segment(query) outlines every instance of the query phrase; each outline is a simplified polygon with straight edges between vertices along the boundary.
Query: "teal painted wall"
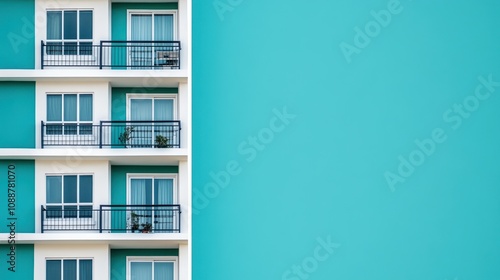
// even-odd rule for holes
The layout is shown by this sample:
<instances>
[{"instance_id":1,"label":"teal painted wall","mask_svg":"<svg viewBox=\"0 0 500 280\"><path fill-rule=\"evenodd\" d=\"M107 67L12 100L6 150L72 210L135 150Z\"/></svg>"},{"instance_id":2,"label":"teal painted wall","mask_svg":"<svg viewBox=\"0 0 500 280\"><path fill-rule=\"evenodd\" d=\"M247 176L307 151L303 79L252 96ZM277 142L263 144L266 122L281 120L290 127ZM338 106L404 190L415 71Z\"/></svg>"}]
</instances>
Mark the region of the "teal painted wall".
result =
<instances>
[{"instance_id":1,"label":"teal painted wall","mask_svg":"<svg viewBox=\"0 0 500 280\"><path fill-rule=\"evenodd\" d=\"M307 9L302 1L227 1L193 0L193 186L194 190L193 239L193 280L265 279L410 280L500 279L500 86L500 0L473 1L388 0L312 1ZM447 137L443 143L426 144L425 162L404 176L391 190L384 175L387 171L398 174L399 157L420 156L416 140L429 139L436 128L441 128ZM348 62L340 47L342 41L357 48ZM483 99L476 105L475 91L491 73L494 83L479 88ZM328 236L333 244L330 253L320 248L318 259L314 252ZM397 5L398 14L387 15L388 5ZM372 36L357 34L356 27L364 31L367 25ZM455 105L466 109L463 117L456 112ZM303 272L300 276L292 271L295 266ZM236 161L240 168L233 172Z\"/></svg>"},{"instance_id":2,"label":"teal painted wall","mask_svg":"<svg viewBox=\"0 0 500 280\"><path fill-rule=\"evenodd\" d=\"M126 195L127 177L127 173L178 173L178 166L111 166L111 204L127 204Z\"/></svg>"},{"instance_id":3,"label":"teal painted wall","mask_svg":"<svg viewBox=\"0 0 500 280\"><path fill-rule=\"evenodd\" d=\"M9 228L4 225L10 225L10 222L15 222L15 233L35 233L35 222L40 220L35 218L35 162L31 160L0 160L0 179L2 191L0 193L0 233L10 232ZM15 202L13 216L10 211L13 206L9 207L9 200L10 198L12 203L12 194L15 194ZM16 181L10 188L8 184L12 184L12 180ZM10 192L8 189L15 190Z\"/></svg>"},{"instance_id":4,"label":"teal painted wall","mask_svg":"<svg viewBox=\"0 0 500 280\"><path fill-rule=\"evenodd\" d=\"M33 69L35 64L35 47L34 34L35 0L18 0L14 1L8 0L0 0L0 29L0 69Z\"/></svg>"},{"instance_id":5,"label":"teal painted wall","mask_svg":"<svg viewBox=\"0 0 500 280\"><path fill-rule=\"evenodd\" d=\"M15 264L13 262L12 265L15 265L14 271L7 270L11 267L11 257L7 254L12 254L10 249L10 245L0 245L0 252L1 274L2 275L1 279L18 280L27 280L34 279L34 245L25 244L21 245L15 244Z\"/></svg>"},{"instance_id":6,"label":"teal painted wall","mask_svg":"<svg viewBox=\"0 0 500 280\"><path fill-rule=\"evenodd\" d=\"M126 94L178 94L178 88L149 88L145 87L135 88L118 88L114 87L116 88L112 88L112 106L111 110L112 116L112 120L126 120Z\"/></svg>"},{"instance_id":7,"label":"teal painted wall","mask_svg":"<svg viewBox=\"0 0 500 280\"><path fill-rule=\"evenodd\" d=\"M110 255L110 262L111 266L110 271L111 271L110 280L126 280L126 260L127 256L178 256L178 249L112 249Z\"/></svg>"},{"instance_id":8,"label":"teal painted wall","mask_svg":"<svg viewBox=\"0 0 500 280\"><path fill-rule=\"evenodd\" d=\"M0 139L0 148L34 148L35 146L35 83L33 82L0 82L0 119L2 119L2 128L4 133Z\"/></svg>"},{"instance_id":9,"label":"teal painted wall","mask_svg":"<svg viewBox=\"0 0 500 280\"><path fill-rule=\"evenodd\" d=\"M178 3L112 3L112 40L127 40L127 16L128 18L127 10L178 10Z\"/></svg>"}]
</instances>

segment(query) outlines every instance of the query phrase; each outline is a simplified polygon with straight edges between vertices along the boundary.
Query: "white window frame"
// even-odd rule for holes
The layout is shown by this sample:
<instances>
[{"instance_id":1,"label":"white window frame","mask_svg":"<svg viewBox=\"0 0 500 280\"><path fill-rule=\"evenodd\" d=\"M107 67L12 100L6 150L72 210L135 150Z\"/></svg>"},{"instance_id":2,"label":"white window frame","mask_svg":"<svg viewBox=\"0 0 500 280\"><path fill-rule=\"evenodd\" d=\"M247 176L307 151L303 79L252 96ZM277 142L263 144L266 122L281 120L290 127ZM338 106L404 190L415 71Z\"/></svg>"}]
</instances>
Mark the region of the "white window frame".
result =
<instances>
[{"instance_id":1,"label":"white window frame","mask_svg":"<svg viewBox=\"0 0 500 280\"><path fill-rule=\"evenodd\" d=\"M154 101L156 99L169 99L173 100L173 120L177 120L178 116L177 103L177 99L178 95L176 94L164 94L160 93L154 94L133 94L130 93L126 94L126 106L127 110L126 115L126 119L129 120L131 119L131 100L134 99L150 99ZM151 103L153 103L152 114L154 114L154 102ZM152 120L152 115L151 117L151 122Z\"/></svg>"},{"instance_id":2,"label":"white window frame","mask_svg":"<svg viewBox=\"0 0 500 280\"><path fill-rule=\"evenodd\" d=\"M131 179L173 179L173 200L174 198L173 204L178 204L178 174L174 173L127 173L127 205L131 205Z\"/></svg>"},{"instance_id":3,"label":"white window frame","mask_svg":"<svg viewBox=\"0 0 500 280\"><path fill-rule=\"evenodd\" d=\"M80 266L79 260L91 260L92 262L92 279L95 279L94 275L95 271L94 264L94 258L90 257L47 257L49 258L45 258L45 270L47 265L47 261L52 260L61 261L61 275L63 276L64 270L63 260L76 260L77 267L76 274L76 279L79 280L79 276ZM46 278L46 275L42 276ZM64 280L64 279L62 276L62 280ZM48 280L50 279L45 279Z\"/></svg>"},{"instance_id":4,"label":"white window frame","mask_svg":"<svg viewBox=\"0 0 500 280\"><path fill-rule=\"evenodd\" d=\"M52 218L46 217L44 219L44 225L50 226L57 225L62 224L60 223L67 224L65 223L71 224L76 220L80 221L77 223L82 226L88 226L97 225L97 216L92 210L92 217L79 217L79 206L91 206L94 211L95 189L95 174L91 173L66 173L64 174L58 173L56 174L45 174L45 179L48 177L54 177L58 176L62 177L61 200L63 201L60 203L47 203L47 190L46 179L45 182L45 208L52 206L60 206L64 208L64 206L77 206L77 217L72 217L64 218L64 210L61 217L56 217ZM64 176L77 176L77 203L64 203ZM79 200L80 188L80 184L79 180L80 176L92 176L92 203L80 203Z\"/></svg>"},{"instance_id":5,"label":"white window frame","mask_svg":"<svg viewBox=\"0 0 500 280\"><path fill-rule=\"evenodd\" d=\"M177 17L177 10L167 9L169 10L145 10L129 9L131 10L127 10L127 39L131 41L131 19L132 15L150 15L154 16L156 14L168 15L172 15L173 17L173 40L176 41L178 37L178 33L177 28L178 30ZM152 28L152 34L154 34L154 25Z\"/></svg>"},{"instance_id":6,"label":"white window frame","mask_svg":"<svg viewBox=\"0 0 500 280\"><path fill-rule=\"evenodd\" d=\"M126 275L127 273L126 279L129 280L134 280L132 279L131 278L131 262L156 262L154 261L161 262L173 262L174 264L174 280L175 280L179 279L178 274L178 269L179 271L178 264L178 257L176 256L143 256L145 257L139 256L127 256L126 261L127 262L126 267ZM154 265L153 268L154 270Z\"/></svg>"},{"instance_id":7,"label":"white window frame","mask_svg":"<svg viewBox=\"0 0 500 280\"><path fill-rule=\"evenodd\" d=\"M65 93L59 92L47 92L45 96L46 103L45 108L45 118L47 117L48 111L48 105L47 100L49 95L61 95L62 97L61 117L61 121L50 121L46 120L46 124L75 124L92 125L94 121L94 92L63 92ZM64 113L65 109L64 104L64 95L77 95L77 104L76 113L77 121L64 121ZM92 121L80 121L80 95L92 95ZM93 134L84 134L84 136L89 136ZM80 135L78 129L76 135ZM64 130L62 135L67 135L69 134L64 134ZM71 136L75 136L74 134L70 134Z\"/></svg>"},{"instance_id":8,"label":"white window frame","mask_svg":"<svg viewBox=\"0 0 500 280\"><path fill-rule=\"evenodd\" d=\"M96 57L95 51L91 46L92 54L90 55L79 55L80 43L91 43L91 45L94 45L95 29L95 22L94 18L95 16L95 12L93 8L55 8L53 9L47 9L45 12L46 23L48 26L48 12L62 12L62 27L61 25L62 38L57 40L53 39L48 39L47 36L48 34L45 35L46 39L46 46L49 43L61 43L63 47L65 43L77 43L77 54L66 55L63 48L61 48L61 54L48 54L46 49L44 54L47 58L47 60L56 59L61 56L64 56L64 59L69 61L84 57L85 60L89 60ZM64 39L64 11L77 11L77 39ZM80 11L92 11L92 39L80 39Z\"/></svg>"}]
</instances>

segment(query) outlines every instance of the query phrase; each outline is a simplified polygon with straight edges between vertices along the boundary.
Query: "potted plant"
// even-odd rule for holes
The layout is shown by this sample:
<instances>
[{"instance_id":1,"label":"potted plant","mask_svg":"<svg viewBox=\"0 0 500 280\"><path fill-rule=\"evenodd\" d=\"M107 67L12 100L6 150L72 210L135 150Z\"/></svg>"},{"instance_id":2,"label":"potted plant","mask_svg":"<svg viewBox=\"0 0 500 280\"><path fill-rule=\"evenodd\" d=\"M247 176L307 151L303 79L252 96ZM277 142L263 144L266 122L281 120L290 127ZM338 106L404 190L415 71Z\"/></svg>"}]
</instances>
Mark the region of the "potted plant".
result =
<instances>
[{"instance_id":1,"label":"potted plant","mask_svg":"<svg viewBox=\"0 0 500 280\"><path fill-rule=\"evenodd\" d=\"M152 228L152 224L148 222L141 224L143 227L141 231L143 233L147 233L151 232Z\"/></svg>"},{"instance_id":2,"label":"potted plant","mask_svg":"<svg viewBox=\"0 0 500 280\"><path fill-rule=\"evenodd\" d=\"M119 135L118 139L122 145L123 144L126 148L126 146L131 138L132 138L132 132L134 131L134 127L132 126L127 126L129 127L125 127L124 131Z\"/></svg>"},{"instance_id":3,"label":"potted plant","mask_svg":"<svg viewBox=\"0 0 500 280\"><path fill-rule=\"evenodd\" d=\"M129 218L128 219L130 224L129 225L131 232L136 232L134 231L139 230L139 215L132 211Z\"/></svg>"},{"instance_id":4,"label":"potted plant","mask_svg":"<svg viewBox=\"0 0 500 280\"><path fill-rule=\"evenodd\" d=\"M166 137L162 135L157 135L155 138L155 147L158 148L164 148L168 147L168 144L169 138Z\"/></svg>"}]
</instances>

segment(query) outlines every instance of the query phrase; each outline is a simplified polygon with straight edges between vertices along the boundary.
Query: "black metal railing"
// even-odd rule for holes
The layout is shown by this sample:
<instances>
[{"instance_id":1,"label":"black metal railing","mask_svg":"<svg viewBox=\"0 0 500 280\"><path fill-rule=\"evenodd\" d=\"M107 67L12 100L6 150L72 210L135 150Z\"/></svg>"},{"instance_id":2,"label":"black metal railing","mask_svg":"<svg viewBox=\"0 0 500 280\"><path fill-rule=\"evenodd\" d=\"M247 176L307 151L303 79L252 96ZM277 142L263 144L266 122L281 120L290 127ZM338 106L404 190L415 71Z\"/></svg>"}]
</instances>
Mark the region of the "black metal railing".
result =
<instances>
[{"instance_id":1,"label":"black metal railing","mask_svg":"<svg viewBox=\"0 0 500 280\"><path fill-rule=\"evenodd\" d=\"M78 146L97 147L101 148L105 147L128 148L180 148L180 132L181 128L180 121L102 121L98 124L86 123L49 123L41 122L41 147L56 146Z\"/></svg>"},{"instance_id":2,"label":"black metal railing","mask_svg":"<svg viewBox=\"0 0 500 280\"><path fill-rule=\"evenodd\" d=\"M85 42L79 43L47 42L41 41L41 68L52 67L94 67L110 69L180 69L180 49L181 51L180 41L100 41L99 45L95 45Z\"/></svg>"},{"instance_id":3,"label":"black metal railing","mask_svg":"<svg viewBox=\"0 0 500 280\"><path fill-rule=\"evenodd\" d=\"M90 231L102 233L129 233L140 232L144 233L148 232L165 233L179 233L181 224L180 219L181 210L178 204L170 205L102 205L97 209L90 209L86 206L41 206L41 232L54 231Z\"/></svg>"}]
</instances>

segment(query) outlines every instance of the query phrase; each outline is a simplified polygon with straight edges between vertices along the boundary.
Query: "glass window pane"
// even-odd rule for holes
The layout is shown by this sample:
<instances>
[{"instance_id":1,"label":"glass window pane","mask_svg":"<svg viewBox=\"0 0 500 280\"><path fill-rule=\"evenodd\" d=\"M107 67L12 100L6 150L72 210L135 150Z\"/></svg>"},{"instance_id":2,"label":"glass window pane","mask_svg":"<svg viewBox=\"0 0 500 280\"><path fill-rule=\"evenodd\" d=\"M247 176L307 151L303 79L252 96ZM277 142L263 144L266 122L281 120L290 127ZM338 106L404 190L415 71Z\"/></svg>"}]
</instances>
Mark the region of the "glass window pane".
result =
<instances>
[{"instance_id":1,"label":"glass window pane","mask_svg":"<svg viewBox=\"0 0 500 280\"><path fill-rule=\"evenodd\" d=\"M62 119L62 95L47 95L47 121L61 121Z\"/></svg>"},{"instance_id":2,"label":"glass window pane","mask_svg":"<svg viewBox=\"0 0 500 280\"><path fill-rule=\"evenodd\" d=\"M92 280L92 260L80 260L79 263L79 280Z\"/></svg>"},{"instance_id":3,"label":"glass window pane","mask_svg":"<svg viewBox=\"0 0 500 280\"><path fill-rule=\"evenodd\" d=\"M60 176L47 176L46 179L46 202L49 203L61 203L62 201L62 177Z\"/></svg>"},{"instance_id":4,"label":"glass window pane","mask_svg":"<svg viewBox=\"0 0 500 280\"><path fill-rule=\"evenodd\" d=\"M69 176L64 176L64 203L76 203L77 201L77 176L73 175Z\"/></svg>"},{"instance_id":5,"label":"glass window pane","mask_svg":"<svg viewBox=\"0 0 500 280\"><path fill-rule=\"evenodd\" d=\"M132 262L130 266L131 274L131 279L138 280L151 280L152 278L152 263L150 262Z\"/></svg>"},{"instance_id":6,"label":"glass window pane","mask_svg":"<svg viewBox=\"0 0 500 280\"><path fill-rule=\"evenodd\" d=\"M92 179L93 179L91 175L84 175L80 176L80 187L79 202L82 203L90 203L92 202L93 192L93 184Z\"/></svg>"},{"instance_id":7,"label":"glass window pane","mask_svg":"<svg viewBox=\"0 0 500 280\"><path fill-rule=\"evenodd\" d=\"M66 280L76 280L77 273L77 269L76 260L63 260L63 279Z\"/></svg>"},{"instance_id":8,"label":"glass window pane","mask_svg":"<svg viewBox=\"0 0 500 280\"><path fill-rule=\"evenodd\" d=\"M77 95L75 94L65 94L64 97L64 121L77 121Z\"/></svg>"},{"instance_id":9,"label":"glass window pane","mask_svg":"<svg viewBox=\"0 0 500 280\"><path fill-rule=\"evenodd\" d=\"M80 97L80 121L92 121L93 104L92 99L92 94L82 94L78 97Z\"/></svg>"},{"instance_id":10,"label":"glass window pane","mask_svg":"<svg viewBox=\"0 0 500 280\"><path fill-rule=\"evenodd\" d=\"M91 218L92 216L93 211L92 210L92 206L80 206L79 211L79 217L82 218Z\"/></svg>"},{"instance_id":11,"label":"glass window pane","mask_svg":"<svg viewBox=\"0 0 500 280\"><path fill-rule=\"evenodd\" d=\"M80 11L80 18L79 27L80 35L79 33L80 39L92 39L93 22L92 19L92 11Z\"/></svg>"},{"instance_id":12,"label":"glass window pane","mask_svg":"<svg viewBox=\"0 0 500 280\"><path fill-rule=\"evenodd\" d=\"M57 280L61 280L61 261L59 260L47 260L46 263L46 279Z\"/></svg>"},{"instance_id":13,"label":"glass window pane","mask_svg":"<svg viewBox=\"0 0 500 280\"><path fill-rule=\"evenodd\" d=\"M150 99L131 99L130 103L131 107L131 120L144 120L151 121L152 119L152 100Z\"/></svg>"},{"instance_id":14,"label":"glass window pane","mask_svg":"<svg viewBox=\"0 0 500 280\"><path fill-rule=\"evenodd\" d=\"M173 100L171 99L155 99L154 102L154 120L173 120Z\"/></svg>"},{"instance_id":15,"label":"glass window pane","mask_svg":"<svg viewBox=\"0 0 500 280\"><path fill-rule=\"evenodd\" d=\"M63 213L64 218L77 218L78 216L78 210L77 206L64 206Z\"/></svg>"},{"instance_id":16,"label":"glass window pane","mask_svg":"<svg viewBox=\"0 0 500 280\"><path fill-rule=\"evenodd\" d=\"M173 280L174 274L174 269L173 262L155 262L154 265L154 280Z\"/></svg>"},{"instance_id":17,"label":"glass window pane","mask_svg":"<svg viewBox=\"0 0 500 280\"><path fill-rule=\"evenodd\" d=\"M46 218L61 218L62 216L62 206L47 206L46 209Z\"/></svg>"},{"instance_id":18,"label":"glass window pane","mask_svg":"<svg viewBox=\"0 0 500 280\"><path fill-rule=\"evenodd\" d=\"M92 55L92 51L93 51L92 47L92 43L90 42L81 42L79 46L80 46L79 53L81 55ZM91 62L90 60L89 63Z\"/></svg>"},{"instance_id":19,"label":"glass window pane","mask_svg":"<svg viewBox=\"0 0 500 280\"><path fill-rule=\"evenodd\" d=\"M62 48L63 50L62 43L60 42L49 42L47 43L46 54L49 55L61 55L62 53Z\"/></svg>"},{"instance_id":20,"label":"glass window pane","mask_svg":"<svg viewBox=\"0 0 500 280\"><path fill-rule=\"evenodd\" d=\"M77 12L75 11L64 11L64 39L77 39Z\"/></svg>"},{"instance_id":21,"label":"glass window pane","mask_svg":"<svg viewBox=\"0 0 500 280\"><path fill-rule=\"evenodd\" d=\"M75 55L77 54L78 44L75 42L67 42L65 43L64 44L64 55Z\"/></svg>"},{"instance_id":22,"label":"glass window pane","mask_svg":"<svg viewBox=\"0 0 500 280\"><path fill-rule=\"evenodd\" d=\"M47 40L58 40L62 39L62 12L60 11L48 11L47 14Z\"/></svg>"}]
</instances>

